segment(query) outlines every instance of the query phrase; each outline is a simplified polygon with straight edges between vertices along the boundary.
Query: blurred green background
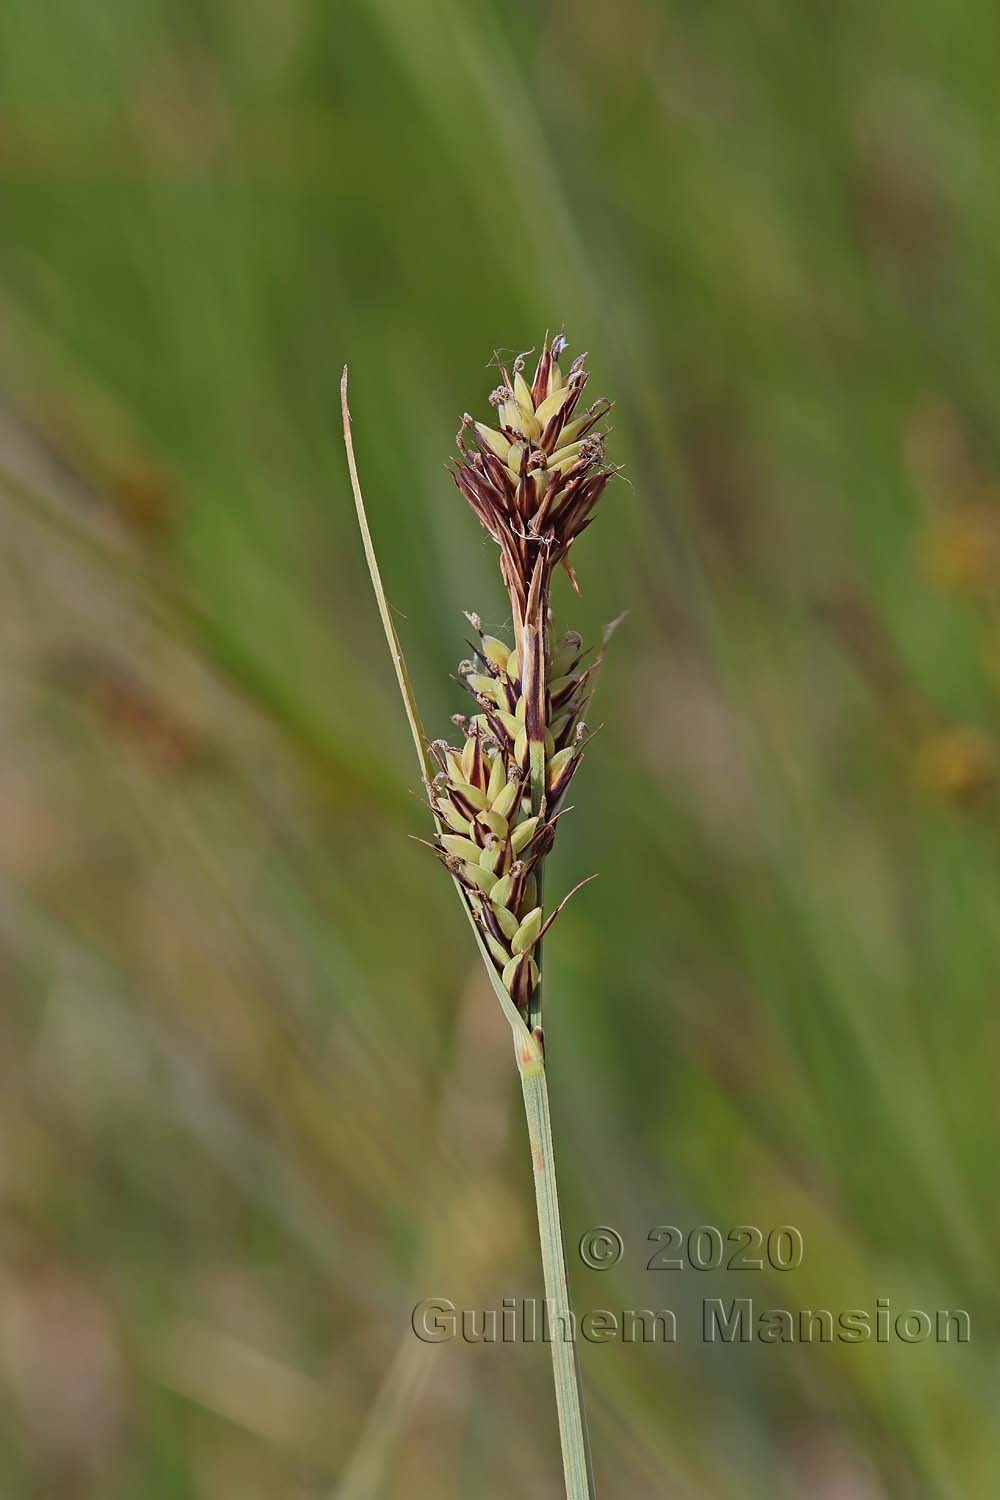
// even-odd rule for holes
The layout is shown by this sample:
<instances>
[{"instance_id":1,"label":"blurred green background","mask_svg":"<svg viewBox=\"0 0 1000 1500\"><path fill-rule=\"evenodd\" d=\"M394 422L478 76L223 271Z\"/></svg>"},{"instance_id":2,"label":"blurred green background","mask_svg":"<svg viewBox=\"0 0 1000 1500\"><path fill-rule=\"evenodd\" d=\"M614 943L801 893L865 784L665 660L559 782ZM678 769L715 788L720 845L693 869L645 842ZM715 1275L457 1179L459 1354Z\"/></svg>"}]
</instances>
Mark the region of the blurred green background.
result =
<instances>
[{"instance_id":1,"label":"blurred green background","mask_svg":"<svg viewBox=\"0 0 1000 1500\"><path fill-rule=\"evenodd\" d=\"M591 638L626 608L602 681L594 741L554 858L554 888L599 869L548 944L547 1039L567 1237L610 1223L626 1240L622 1264L602 1274L570 1260L578 1308L675 1307L677 1345L583 1347L600 1494L635 1497L981 1498L996 1494L998 966L1000 962L1000 507L996 7L939 0L854 4L551 0L7 0L0 13L0 723L0 1474L15 1500L412 1500L561 1494L548 1352L540 1346L421 1345L409 1330L413 1303L435 1294L474 1309L541 1292L525 1136L509 1039L448 884L409 835L426 833L414 764L357 538L339 431L338 382L345 359L370 517L427 724L441 734L464 700L452 677L472 607L496 630L507 623L494 555L443 471L462 411L485 415L492 349L520 350L562 325L615 405L610 457L626 466L574 556L584 594L559 593L562 620ZM702 1296L752 1296L758 1307L968 1308L971 1344L706 1347L696 1313ZM647 1272L651 1227L797 1225L806 1251L797 1271Z\"/></svg>"}]
</instances>

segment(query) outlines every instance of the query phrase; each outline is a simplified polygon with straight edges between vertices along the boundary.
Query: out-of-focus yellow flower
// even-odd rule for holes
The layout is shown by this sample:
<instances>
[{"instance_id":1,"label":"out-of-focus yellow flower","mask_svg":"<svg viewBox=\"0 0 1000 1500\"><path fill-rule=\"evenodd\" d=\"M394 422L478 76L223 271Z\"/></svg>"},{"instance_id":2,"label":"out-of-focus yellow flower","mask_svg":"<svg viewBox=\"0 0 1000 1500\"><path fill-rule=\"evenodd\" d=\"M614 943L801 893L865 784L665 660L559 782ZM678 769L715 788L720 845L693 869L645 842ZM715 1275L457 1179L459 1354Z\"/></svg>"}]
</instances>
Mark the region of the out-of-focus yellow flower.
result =
<instances>
[{"instance_id":1,"label":"out-of-focus yellow flower","mask_svg":"<svg viewBox=\"0 0 1000 1500\"><path fill-rule=\"evenodd\" d=\"M914 778L918 790L927 796L964 806L977 806L994 792L997 779L997 752L992 740L981 731L970 725L958 724L928 731L918 743L914 764Z\"/></svg>"},{"instance_id":2,"label":"out-of-focus yellow flower","mask_svg":"<svg viewBox=\"0 0 1000 1500\"><path fill-rule=\"evenodd\" d=\"M928 574L939 588L981 599L1000 595L1000 499L994 501L984 500L964 504L936 520L924 534L921 551Z\"/></svg>"}]
</instances>

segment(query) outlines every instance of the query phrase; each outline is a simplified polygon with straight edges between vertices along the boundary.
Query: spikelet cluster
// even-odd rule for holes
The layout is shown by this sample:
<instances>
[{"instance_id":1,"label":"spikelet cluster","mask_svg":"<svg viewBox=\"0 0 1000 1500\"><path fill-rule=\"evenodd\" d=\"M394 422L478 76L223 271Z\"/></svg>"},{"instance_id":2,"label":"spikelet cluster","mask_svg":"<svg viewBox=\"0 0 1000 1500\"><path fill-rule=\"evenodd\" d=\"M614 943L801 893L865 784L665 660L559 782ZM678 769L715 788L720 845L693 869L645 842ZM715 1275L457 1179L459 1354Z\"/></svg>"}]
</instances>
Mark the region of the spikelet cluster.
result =
<instances>
[{"instance_id":1,"label":"spikelet cluster","mask_svg":"<svg viewBox=\"0 0 1000 1500\"><path fill-rule=\"evenodd\" d=\"M552 846L564 798L582 757L586 731L583 719L599 659L588 664L579 634L570 631L553 641L549 597L553 570L561 563L576 586L567 554L586 525L613 471L604 467L604 438L593 430L611 406L604 399L575 415L588 377L581 356L564 375L558 362L566 343L561 337L544 346L530 387L524 376L524 355L500 370L502 383L492 395L500 426L493 427L464 418L458 441L461 459L452 470L458 487L501 552L501 572L510 599L514 638L511 645L483 631L479 617L469 613L474 657L459 664L459 676L475 701L476 712L455 718L463 739L457 747L440 740L429 747L440 770L429 789L439 830L435 851L461 885L484 942L511 997L533 1025L538 1021L540 941L566 901L546 915L541 902L541 865Z\"/></svg>"},{"instance_id":2,"label":"spikelet cluster","mask_svg":"<svg viewBox=\"0 0 1000 1500\"><path fill-rule=\"evenodd\" d=\"M461 458L452 471L458 487L501 552L501 569L513 606L515 635L519 633L528 610L530 588L539 559L548 575L561 562L573 578L567 555L574 541L590 523L592 513L612 472L603 466L605 438L594 430L612 406L604 397L580 415L576 414L589 377L581 354L564 376L558 359L567 345L561 336L545 346L530 387L524 377L525 355L514 360L511 371L501 365L502 382L489 397L497 412L497 428L478 422L466 413L457 440Z\"/></svg>"},{"instance_id":3,"label":"spikelet cluster","mask_svg":"<svg viewBox=\"0 0 1000 1500\"><path fill-rule=\"evenodd\" d=\"M566 633L552 654L551 720L543 738L546 759L545 798L542 810L534 812L528 788L525 704L516 649L482 631L477 615L468 616L478 638L476 661L462 661L459 671L480 709L475 715L455 719L465 736L460 749L439 741L430 747L441 770L433 785L435 811L443 828L437 844L445 863L464 888L488 948L515 1003L526 1010L539 978L533 951L557 913L544 920L539 898L539 864L552 847L560 806L580 762L589 669L583 666L580 635Z\"/></svg>"}]
</instances>

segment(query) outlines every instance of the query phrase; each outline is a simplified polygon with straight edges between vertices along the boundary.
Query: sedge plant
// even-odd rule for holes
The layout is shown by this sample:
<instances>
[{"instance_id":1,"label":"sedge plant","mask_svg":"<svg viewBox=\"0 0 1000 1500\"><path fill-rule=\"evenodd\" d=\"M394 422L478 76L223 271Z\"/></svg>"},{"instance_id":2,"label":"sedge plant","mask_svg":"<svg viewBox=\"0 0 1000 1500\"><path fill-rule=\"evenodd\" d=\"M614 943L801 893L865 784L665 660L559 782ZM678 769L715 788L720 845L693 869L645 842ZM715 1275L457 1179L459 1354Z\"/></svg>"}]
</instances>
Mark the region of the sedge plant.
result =
<instances>
[{"instance_id":1,"label":"sedge plant","mask_svg":"<svg viewBox=\"0 0 1000 1500\"><path fill-rule=\"evenodd\" d=\"M342 382L344 433L351 479L368 565L420 765L436 836L428 845L454 882L492 985L512 1031L531 1147L545 1294L553 1336L551 1347L567 1500L586 1500L595 1493L571 1310L555 1173L542 1018L544 936L578 886L549 910L543 896L543 874L571 782L581 762L587 737L585 717L605 648L592 661L577 633L553 631L550 592L556 569L563 569L576 589L570 554L615 470L606 467L600 423L612 405L604 398L581 410L588 375L582 355L563 372L564 337L545 343L530 382L525 378L526 355L499 367L500 383L489 397L496 413L491 425L463 416L452 474L458 488L499 551L500 571L510 604L513 633L508 641L483 631L479 615L469 612L471 656L460 663L459 674L471 697L471 713L454 717L458 743L426 740L379 571L358 479L347 400L347 369Z\"/></svg>"}]
</instances>

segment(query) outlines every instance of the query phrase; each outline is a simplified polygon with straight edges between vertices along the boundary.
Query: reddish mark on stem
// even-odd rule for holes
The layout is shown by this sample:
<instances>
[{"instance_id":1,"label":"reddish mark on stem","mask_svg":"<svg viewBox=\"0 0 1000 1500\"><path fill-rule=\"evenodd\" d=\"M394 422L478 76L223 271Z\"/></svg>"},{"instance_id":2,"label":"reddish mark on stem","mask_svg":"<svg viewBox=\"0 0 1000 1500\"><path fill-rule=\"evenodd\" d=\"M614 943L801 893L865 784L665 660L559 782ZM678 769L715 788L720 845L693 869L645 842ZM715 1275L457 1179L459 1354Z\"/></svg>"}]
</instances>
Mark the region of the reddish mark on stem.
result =
<instances>
[{"instance_id":1,"label":"reddish mark on stem","mask_svg":"<svg viewBox=\"0 0 1000 1500\"><path fill-rule=\"evenodd\" d=\"M541 1060L541 1054L538 1042L535 1037L530 1034L517 1039L517 1056L519 1064L523 1067L537 1067Z\"/></svg>"}]
</instances>

